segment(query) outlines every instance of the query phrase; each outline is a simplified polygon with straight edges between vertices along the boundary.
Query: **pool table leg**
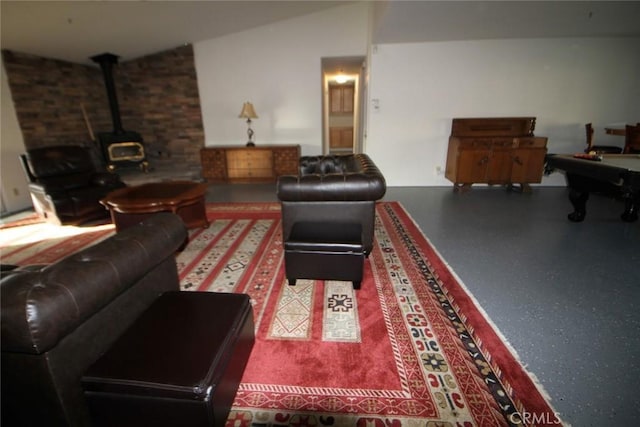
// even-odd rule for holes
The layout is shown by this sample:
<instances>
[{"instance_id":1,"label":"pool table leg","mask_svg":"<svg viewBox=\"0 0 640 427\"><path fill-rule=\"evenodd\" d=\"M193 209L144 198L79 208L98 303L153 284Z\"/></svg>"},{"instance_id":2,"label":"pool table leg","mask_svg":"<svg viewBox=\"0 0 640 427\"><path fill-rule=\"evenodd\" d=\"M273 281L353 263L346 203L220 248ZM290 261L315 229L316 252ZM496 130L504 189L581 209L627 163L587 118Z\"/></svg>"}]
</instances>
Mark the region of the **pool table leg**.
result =
<instances>
[{"instance_id":1,"label":"pool table leg","mask_svg":"<svg viewBox=\"0 0 640 427\"><path fill-rule=\"evenodd\" d=\"M625 190L622 197L624 201L625 205L625 211L621 215L621 219L626 222L634 222L638 220L638 210L640 207L640 191L635 194L630 190Z\"/></svg>"},{"instance_id":2,"label":"pool table leg","mask_svg":"<svg viewBox=\"0 0 640 427\"><path fill-rule=\"evenodd\" d=\"M574 189L570 189L569 198L574 208L574 211L568 215L568 219L573 222L582 222L586 215L586 203L589 197L589 191L582 191Z\"/></svg>"}]
</instances>

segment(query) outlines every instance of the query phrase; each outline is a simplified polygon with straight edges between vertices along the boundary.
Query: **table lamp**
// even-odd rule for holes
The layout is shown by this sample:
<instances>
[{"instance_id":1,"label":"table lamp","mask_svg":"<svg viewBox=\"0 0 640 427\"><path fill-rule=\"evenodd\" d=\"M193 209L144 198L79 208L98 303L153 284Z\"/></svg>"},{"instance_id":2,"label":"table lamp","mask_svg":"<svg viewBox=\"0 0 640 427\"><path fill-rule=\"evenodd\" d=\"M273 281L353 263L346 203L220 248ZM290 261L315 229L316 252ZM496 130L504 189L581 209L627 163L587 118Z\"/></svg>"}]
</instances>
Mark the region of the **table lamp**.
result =
<instances>
[{"instance_id":1,"label":"table lamp","mask_svg":"<svg viewBox=\"0 0 640 427\"><path fill-rule=\"evenodd\" d=\"M251 128L251 119L258 118L253 105L249 102L244 102L239 118L247 118L247 124L248 128L247 132L248 136L248 141L245 145L248 147L256 146L252 139L254 132Z\"/></svg>"}]
</instances>

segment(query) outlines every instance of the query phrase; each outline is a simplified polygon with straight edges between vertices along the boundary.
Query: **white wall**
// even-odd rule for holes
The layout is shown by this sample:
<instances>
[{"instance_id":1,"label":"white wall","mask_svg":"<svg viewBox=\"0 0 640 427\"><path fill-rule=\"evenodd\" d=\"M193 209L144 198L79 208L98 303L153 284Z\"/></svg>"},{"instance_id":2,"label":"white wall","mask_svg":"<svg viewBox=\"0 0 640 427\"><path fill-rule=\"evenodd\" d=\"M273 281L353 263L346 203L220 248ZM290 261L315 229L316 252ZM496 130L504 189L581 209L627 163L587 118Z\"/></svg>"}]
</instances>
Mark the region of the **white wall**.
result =
<instances>
[{"instance_id":1,"label":"white wall","mask_svg":"<svg viewBox=\"0 0 640 427\"><path fill-rule=\"evenodd\" d=\"M194 44L195 59L205 134L205 145L243 145L247 142L246 123L238 118L243 102L252 101L259 118L252 122L255 144L300 144L304 155L322 153L322 90L321 57L364 56L367 50L369 3L352 4Z\"/></svg>"},{"instance_id":2,"label":"white wall","mask_svg":"<svg viewBox=\"0 0 640 427\"><path fill-rule=\"evenodd\" d=\"M418 186L451 185L443 176L436 173L437 166L444 170L452 117L537 116L536 136L548 136L548 151L556 153L581 152L585 146L584 124L592 121L596 129L596 142L624 145L623 137L605 135L602 126L640 122L640 38L612 39L542 39L473 41L378 45L373 47L370 59L370 68L368 136L365 148L384 173L389 186ZM559 173L542 179L545 185L564 185L564 180ZM373 108L373 100L378 100L379 110Z\"/></svg>"},{"instance_id":3,"label":"white wall","mask_svg":"<svg viewBox=\"0 0 640 427\"><path fill-rule=\"evenodd\" d=\"M535 134L549 137L549 151L559 153L580 152L584 147L584 123L591 121L596 126L596 142L622 145L622 138L604 135L602 126L640 122L640 38L551 39L497 40L378 45L373 47L369 60L366 118L367 134L364 149L382 170L390 186L412 186L451 185L435 168L444 169L452 117L533 115L539 118ZM368 54L370 2L360 2L194 44L206 145L245 145L246 125L238 116L243 102L252 101L260 117L252 123L257 144L300 144L304 155L322 153L322 57L363 56ZM22 172L14 161L23 144L3 70L2 85L2 185L5 202L29 206ZM543 185L565 185L559 173L543 178ZM13 188L18 188L18 198L13 200ZM373 109L373 100L378 100L379 110Z\"/></svg>"},{"instance_id":4,"label":"white wall","mask_svg":"<svg viewBox=\"0 0 640 427\"><path fill-rule=\"evenodd\" d=\"M33 206L28 190L27 181L19 161L19 155L25 151L23 137L18 122L4 65L0 66L1 84L1 116L0 121L1 125L0 134L0 187L2 203L2 212L16 212Z\"/></svg>"}]
</instances>

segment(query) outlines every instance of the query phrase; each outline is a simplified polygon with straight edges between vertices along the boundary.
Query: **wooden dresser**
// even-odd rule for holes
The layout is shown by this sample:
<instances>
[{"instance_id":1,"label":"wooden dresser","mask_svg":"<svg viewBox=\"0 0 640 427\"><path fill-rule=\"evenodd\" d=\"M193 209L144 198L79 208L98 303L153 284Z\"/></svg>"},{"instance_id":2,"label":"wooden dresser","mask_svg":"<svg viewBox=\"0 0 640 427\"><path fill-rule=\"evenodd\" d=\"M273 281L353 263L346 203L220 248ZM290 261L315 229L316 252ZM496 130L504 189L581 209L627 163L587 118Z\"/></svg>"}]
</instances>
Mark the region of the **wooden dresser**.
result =
<instances>
[{"instance_id":1,"label":"wooden dresser","mask_svg":"<svg viewBox=\"0 0 640 427\"><path fill-rule=\"evenodd\" d=\"M202 175L208 182L274 182L281 175L298 175L300 152L300 145L268 145L252 147L238 146L224 146L206 147L201 150Z\"/></svg>"},{"instance_id":2,"label":"wooden dresser","mask_svg":"<svg viewBox=\"0 0 640 427\"><path fill-rule=\"evenodd\" d=\"M445 177L454 183L454 191L468 190L475 183L506 185L510 188L515 184L519 184L522 190L526 192L531 191L529 184L541 182L546 152L547 137L534 137L535 117L503 117L501 118L454 118L448 149Z\"/></svg>"}]
</instances>

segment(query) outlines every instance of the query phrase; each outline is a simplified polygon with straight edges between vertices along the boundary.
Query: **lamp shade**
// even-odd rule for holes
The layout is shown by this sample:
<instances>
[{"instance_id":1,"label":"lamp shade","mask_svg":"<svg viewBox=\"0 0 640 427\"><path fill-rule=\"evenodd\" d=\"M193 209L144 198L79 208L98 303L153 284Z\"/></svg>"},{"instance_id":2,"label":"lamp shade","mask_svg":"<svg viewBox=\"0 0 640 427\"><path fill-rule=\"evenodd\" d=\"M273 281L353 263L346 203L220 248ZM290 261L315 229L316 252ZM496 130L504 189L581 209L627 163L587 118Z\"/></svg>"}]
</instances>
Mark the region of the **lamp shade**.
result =
<instances>
[{"instance_id":1,"label":"lamp shade","mask_svg":"<svg viewBox=\"0 0 640 427\"><path fill-rule=\"evenodd\" d=\"M253 105L249 102L245 102L243 105L239 118L243 118L252 119L258 118Z\"/></svg>"}]
</instances>

